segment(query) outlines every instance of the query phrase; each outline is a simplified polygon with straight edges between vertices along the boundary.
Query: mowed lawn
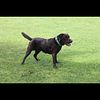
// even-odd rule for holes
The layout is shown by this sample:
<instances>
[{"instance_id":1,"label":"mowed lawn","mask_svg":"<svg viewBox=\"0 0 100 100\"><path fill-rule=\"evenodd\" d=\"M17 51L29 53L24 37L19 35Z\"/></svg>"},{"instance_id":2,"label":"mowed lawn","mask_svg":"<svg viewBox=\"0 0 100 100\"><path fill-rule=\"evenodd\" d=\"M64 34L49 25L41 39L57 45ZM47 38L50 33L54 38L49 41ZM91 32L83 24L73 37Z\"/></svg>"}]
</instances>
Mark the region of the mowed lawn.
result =
<instances>
[{"instance_id":1,"label":"mowed lawn","mask_svg":"<svg viewBox=\"0 0 100 100\"><path fill-rule=\"evenodd\" d=\"M95 83L100 82L100 17L0 17L0 83ZM37 57L41 60L37 63L33 57L34 51L31 54L26 60L26 62L24 65L20 65L23 58L29 41L24 38L21 34L21 32L26 32L29 36L34 37L40 37L49 38L54 37L61 33L65 32L69 33L69 34L73 40L73 43L71 47L64 46L58 55L58 60L62 63L58 64L57 63L58 69L54 69L52 66L52 59L51 55L45 54L41 52Z\"/></svg>"}]
</instances>

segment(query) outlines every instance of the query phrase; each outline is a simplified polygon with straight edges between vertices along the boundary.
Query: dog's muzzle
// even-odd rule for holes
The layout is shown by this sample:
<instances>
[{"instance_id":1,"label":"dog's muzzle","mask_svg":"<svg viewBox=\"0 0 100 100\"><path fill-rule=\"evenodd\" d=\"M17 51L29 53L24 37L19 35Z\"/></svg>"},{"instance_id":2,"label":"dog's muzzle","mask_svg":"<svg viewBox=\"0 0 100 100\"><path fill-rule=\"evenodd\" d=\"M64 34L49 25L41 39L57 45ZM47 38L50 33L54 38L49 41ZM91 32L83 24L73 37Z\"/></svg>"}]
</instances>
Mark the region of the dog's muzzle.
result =
<instances>
[{"instance_id":1,"label":"dog's muzzle","mask_svg":"<svg viewBox=\"0 0 100 100\"><path fill-rule=\"evenodd\" d=\"M70 38L70 41L66 43L67 46L71 46L72 41L73 42Z\"/></svg>"}]
</instances>

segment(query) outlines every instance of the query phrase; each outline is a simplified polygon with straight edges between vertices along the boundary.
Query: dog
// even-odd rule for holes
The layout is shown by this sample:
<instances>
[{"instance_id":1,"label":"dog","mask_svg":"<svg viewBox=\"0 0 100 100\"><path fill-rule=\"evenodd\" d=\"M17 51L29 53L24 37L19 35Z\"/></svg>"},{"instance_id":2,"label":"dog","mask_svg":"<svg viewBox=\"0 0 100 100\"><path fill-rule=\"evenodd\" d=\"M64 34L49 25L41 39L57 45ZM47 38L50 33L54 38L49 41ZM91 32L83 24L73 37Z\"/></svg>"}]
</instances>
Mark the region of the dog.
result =
<instances>
[{"instance_id":1,"label":"dog","mask_svg":"<svg viewBox=\"0 0 100 100\"><path fill-rule=\"evenodd\" d=\"M40 61L39 60L37 57L37 56L41 51L45 53L50 54L52 55L53 63L53 67L56 68L57 68L56 63L60 63L57 61L57 55L61 49L63 45L65 45L70 46L73 41L72 40L71 38L70 40L70 36L66 33L62 33L57 36L53 38L48 39L40 38L32 38L25 33L26 32L21 32L21 34L22 34L24 38L28 39L30 41L28 45L26 53L21 64L25 64L24 63L26 59L31 53L34 49L34 52L35 50L34 57L36 60L36 61Z\"/></svg>"}]
</instances>

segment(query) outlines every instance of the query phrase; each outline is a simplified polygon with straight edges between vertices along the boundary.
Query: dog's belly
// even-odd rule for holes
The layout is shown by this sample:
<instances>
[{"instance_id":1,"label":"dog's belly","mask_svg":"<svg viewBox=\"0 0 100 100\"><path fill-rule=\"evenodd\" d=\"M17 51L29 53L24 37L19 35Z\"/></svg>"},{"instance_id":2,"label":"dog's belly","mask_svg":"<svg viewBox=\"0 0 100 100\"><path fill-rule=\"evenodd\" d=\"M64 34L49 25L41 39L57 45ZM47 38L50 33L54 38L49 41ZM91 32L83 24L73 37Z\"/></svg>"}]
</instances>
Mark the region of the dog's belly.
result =
<instances>
[{"instance_id":1,"label":"dog's belly","mask_svg":"<svg viewBox=\"0 0 100 100\"><path fill-rule=\"evenodd\" d=\"M52 54L52 52L51 48L47 47L43 47L45 48L42 48L41 52L42 51L45 53Z\"/></svg>"},{"instance_id":2,"label":"dog's belly","mask_svg":"<svg viewBox=\"0 0 100 100\"><path fill-rule=\"evenodd\" d=\"M52 52L50 52L42 50L44 53L52 54Z\"/></svg>"}]
</instances>

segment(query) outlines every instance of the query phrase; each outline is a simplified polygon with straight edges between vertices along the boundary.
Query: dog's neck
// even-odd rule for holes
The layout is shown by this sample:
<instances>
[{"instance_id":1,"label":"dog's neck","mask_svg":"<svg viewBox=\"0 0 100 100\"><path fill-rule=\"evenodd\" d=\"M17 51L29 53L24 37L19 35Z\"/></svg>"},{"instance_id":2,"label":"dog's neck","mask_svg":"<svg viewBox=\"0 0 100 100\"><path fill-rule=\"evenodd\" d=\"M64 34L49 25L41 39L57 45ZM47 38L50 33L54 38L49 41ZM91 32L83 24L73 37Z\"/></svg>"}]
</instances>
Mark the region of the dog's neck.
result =
<instances>
[{"instance_id":1,"label":"dog's neck","mask_svg":"<svg viewBox=\"0 0 100 100\"><path fill-rule=\"evenodd\" d=\"M55 40L59 46L62 46L59 41L57 37L55 37Z\"/></svg>"}]
</instances>

